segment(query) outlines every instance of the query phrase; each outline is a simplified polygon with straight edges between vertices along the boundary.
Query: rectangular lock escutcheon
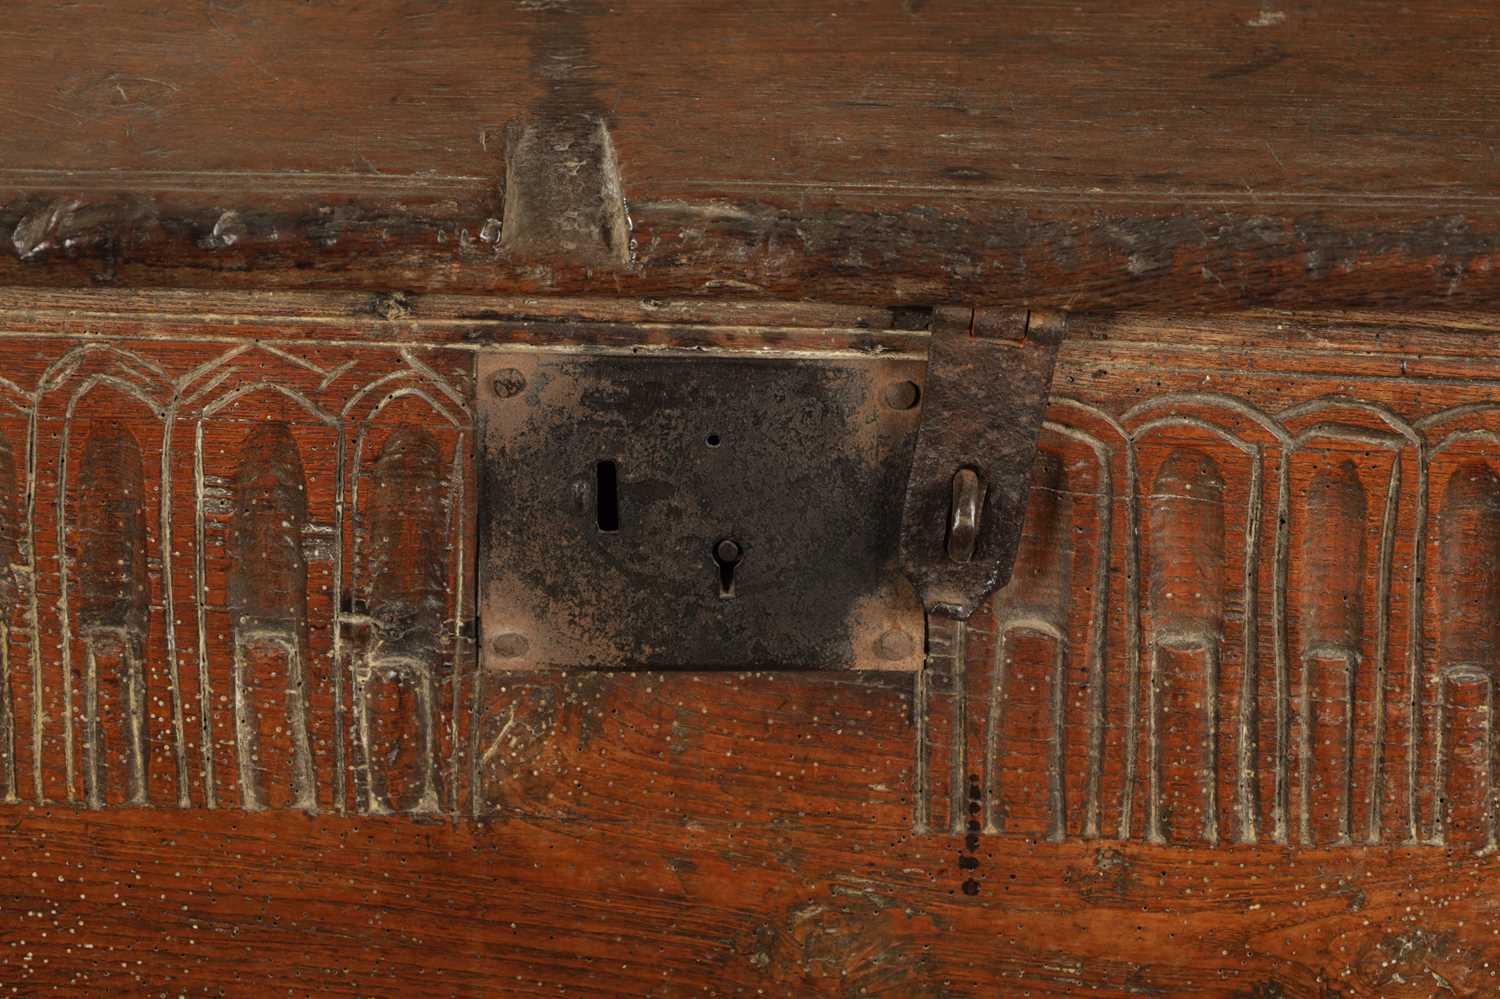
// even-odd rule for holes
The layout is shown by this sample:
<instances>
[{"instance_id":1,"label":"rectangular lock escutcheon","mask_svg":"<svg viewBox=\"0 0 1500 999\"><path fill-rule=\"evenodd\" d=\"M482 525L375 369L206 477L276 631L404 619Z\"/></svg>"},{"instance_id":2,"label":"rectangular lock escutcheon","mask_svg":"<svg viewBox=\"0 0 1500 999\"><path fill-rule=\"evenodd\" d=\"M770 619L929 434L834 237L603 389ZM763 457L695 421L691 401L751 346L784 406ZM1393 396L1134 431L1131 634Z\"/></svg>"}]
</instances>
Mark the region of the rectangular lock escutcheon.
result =
<instances>
[{"instance_id":1,"label":"rectangular lock escutcheon","mask_svg":"<svg viewBox=\"0 0 1500 999\"><path fill-rule=\"evenodd\" d=\"M477 368L480 470L479 563L482 657L488 668L803 669L919 669L923 643L923 608L897 562L902 503L920 416L924 364L918 359L606 354L500 350L480 353Z\"/></svg>"}]
</instances>

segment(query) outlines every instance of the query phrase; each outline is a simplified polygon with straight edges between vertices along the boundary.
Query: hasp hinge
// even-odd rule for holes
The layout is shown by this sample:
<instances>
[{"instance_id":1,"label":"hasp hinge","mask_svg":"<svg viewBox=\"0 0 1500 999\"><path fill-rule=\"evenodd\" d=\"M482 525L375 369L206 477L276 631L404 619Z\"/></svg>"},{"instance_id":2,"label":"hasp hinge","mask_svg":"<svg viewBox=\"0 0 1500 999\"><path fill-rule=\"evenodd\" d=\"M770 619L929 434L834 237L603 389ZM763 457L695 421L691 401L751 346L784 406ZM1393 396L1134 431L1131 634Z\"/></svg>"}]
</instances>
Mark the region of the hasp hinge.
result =
<instances>
[{"instance_id":1,"label":"hasp hinge","mask_svg":"<svg viewBox=\"0 0 1500 999\"><path fill-rule=\"evenodd\" d=\"M1009 580L1020 538L1037 440L1048 398L1056 355L1066 329L1065 314L1011 309L944 307L934 311L920 424L904 503L899 551L902 568L915 586L926 611L966 620L987 596Z\"/></svg>"}]
</instances>

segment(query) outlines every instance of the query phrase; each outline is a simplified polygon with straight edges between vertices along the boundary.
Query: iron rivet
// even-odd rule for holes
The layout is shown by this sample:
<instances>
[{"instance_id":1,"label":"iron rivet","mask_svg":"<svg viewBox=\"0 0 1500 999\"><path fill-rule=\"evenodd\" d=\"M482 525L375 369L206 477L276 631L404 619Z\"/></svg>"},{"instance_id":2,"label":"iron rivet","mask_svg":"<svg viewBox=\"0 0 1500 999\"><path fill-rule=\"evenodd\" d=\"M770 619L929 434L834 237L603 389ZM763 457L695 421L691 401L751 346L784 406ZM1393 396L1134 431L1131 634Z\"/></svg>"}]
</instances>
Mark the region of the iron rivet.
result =
<instances>
[{"instance_id":1,"label":"iron rivet","mask_svg":"<svg viewBox=\"0 0 1500 999\"><path fill-rule=\"evenodd\" d=\"M888 384L885 389L883 395L886 405L893 410L903 411L912 409L917 405L921 394L920 388L914 381L899 381Z\"/></svg>"},{"instance_id":2,"label":"iron rivet","mask_svg":"<svg viewBox=\"0 0 1500 999\"><path fill-rule=\"evenodd\" d=\"M491 641L490 646L492 655L496 658L505 659L514 659L525 655L529 650L529 640L523 635L519 633L503 633L495 636Z\"/></svg>"},{"instance_id":3,"label":"iron rivet","mask_svg":"<svg viewBox=\"0 0 1500 999\"><path fill-rule=\"evenodd\" d=\"M880 658L890 661L897 661L909 658L915 652L915 643L911 636L905 632L898 629L892 629L883 633L879 638L876 645L876 653Z\"/></svg>"},{"instance_id":4,"label":"iron rivet","mask_svg":"<svg viewBox=\"0 0 1500 999\"><path fill-rule=\"evenodd\" d=\"M496 396L500 398L510 398L519 394L526 387L526 380L524 376L519 370L512 368L506 368L498 371L494 374L492 381L492 388Z\"/></svg>"}]
</instances>

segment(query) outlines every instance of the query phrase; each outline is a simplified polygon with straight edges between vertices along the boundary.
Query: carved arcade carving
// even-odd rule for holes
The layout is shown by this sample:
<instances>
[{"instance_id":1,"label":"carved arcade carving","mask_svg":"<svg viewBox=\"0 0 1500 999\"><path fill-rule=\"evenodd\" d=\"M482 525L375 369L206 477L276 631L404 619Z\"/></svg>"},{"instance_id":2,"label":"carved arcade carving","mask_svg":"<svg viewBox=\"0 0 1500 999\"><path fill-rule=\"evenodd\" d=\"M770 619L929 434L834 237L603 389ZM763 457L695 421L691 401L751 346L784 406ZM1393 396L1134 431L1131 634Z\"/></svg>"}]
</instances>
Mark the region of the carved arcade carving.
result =
<instances>
[{"instance_id":1,"label":"carved arcade carving","mask_svg":"<svg viewBox=\"0 0 1500 999\"><path fill-rule=\"evenodd\" d=\"M468 479L467 358L396 349L284 348L267 344L49 342L32 357L51 353L30 385L9 377L0 386L8 410L0 420L0 604L5 680L0 702L5 800L64 801L81 804L323 809L428 812L456 809L459 690L469 681L463 548L471 528L472 487Z\"/></svg>"},{"instance_id":2,"label":"carved arcade carving","mask_svg":"<svg viewBox=\"0 0 1500 999\"><path fill-rule=\"evenodd\" d=\"M1209 392L1192 366L1154 368L1155 394L1085 380L1123 349L1069 343L1062 355L1013 581L969 627L966 647L947 649L951 669L924 672L916 698L928 736L913 772L920 820L935 831L1043 838L1120 837L1166 843L1437 844L1492 850L1497 844L1494 663L1500 651L1500 405L1482 397L1428 406L1395 378L1356 396L1264 366ZM25 359L0 380L0 785L5 801L487 816L498 804L488 772L505 761L507 733L546 706L522 705L476 672L472 630L471 349L437 346L11 337L3 349Z\"/></svg>"},{"instance_id":3,"label":"carved arcade carving","mask_svg":"<svg viewBox=\"0 0 1500 999\"><path fill-rule=\"evenodd\" d=\"M980 775L984 831L1056 839L1070 835L1134 837L1162 843L1274 842L1308 846L1363 843L1456 844L1488 851L1496 846L1493 684L1500 639L1500 437L1500 404L1463 405L1407 422L1381 406L1345 397L1313 398L1269 415L1230 395L1171 391L1132 405L1116 416L1079 400L1054 399L1035 474L1025 545L1014 581L997 599L994 623L972 626L962 682L970 695L968 737L927 749L954 771ZM973 829L960 809L946 813L953 832Z\"/></svg>"}]
</instances>

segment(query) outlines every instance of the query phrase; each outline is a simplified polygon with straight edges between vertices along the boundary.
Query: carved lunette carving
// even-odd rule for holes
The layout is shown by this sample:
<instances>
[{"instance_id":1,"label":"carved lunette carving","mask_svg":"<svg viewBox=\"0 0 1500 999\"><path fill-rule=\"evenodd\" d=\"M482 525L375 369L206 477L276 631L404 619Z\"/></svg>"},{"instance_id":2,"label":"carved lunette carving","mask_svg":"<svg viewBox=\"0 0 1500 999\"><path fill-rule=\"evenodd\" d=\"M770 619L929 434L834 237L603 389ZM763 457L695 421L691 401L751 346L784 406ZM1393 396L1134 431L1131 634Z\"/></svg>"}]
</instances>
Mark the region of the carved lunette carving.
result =
<instances>
[{"instance_id":1,"label":"carved lunette carving","mask_svg":"<svg viewBox=\"0 0 1500 999\"><path fill-rule=\"evenodd\" d=\"M270 773L284 769L289 783L289 804L309 811L317 805L308 712L310 649L308 637L307 570L302 544L309 523L305 476L298 446L285 422L270 422L256 428L243 440L232 486L233 512L227 599L233 632L235 725L241 802L248 811L264 808L268 800ZM273 740L282 744L286 756L282 768L273 768L265 757Z\"/></svg>"},{"instance_id":2,"label":"carved lunette carving","mask_svg":"<svg viewBox=\"0 0 1500 999\"><path fill-rule=\"evenodd\" d=\"M1357 675L1364 663L1367 494L1353 461L1347 460L1314 473L1301 510L1303 528L1299 537L1302 583L1297 596L1304 615L1294 710L1295 717L1298 794L1296 806L1298 842L1351 842L1354 824L1354 771Z\"/></svg>"},{"instance_id":3,"label":"carved lunette carving","mask_svg":"<svg viewBox=\"0 0 1500 999\"><path fill-rule=\"evenodd\" d=\"M1434 570L1439 611L1432 739L1434 748L1432 841L1445 843L1457 812L1464 813L1488 850L1496 848L1494 735L1495 685L1495 657L1500 651L1500 478L1485 460L1469 460L1458 466L1448 478L1438 518L1438 556ZM1456 768L1470 769L1468 786L1450 784ZM1455 738L1467 721L1472 742Z\"/></svg>"},{"instance_id":4,"label":"carved lunette carving","mask_svg":"<svg viewBox=\"0 0 1500 999\"><path fill-rule=\"evenodd\" d=\"M77 632L84 646L87 664L84 682L85 794L91 807L102 806L110 778L108 760L114 743L122 745L127 803L139 805L148 803L147 694L145 658L149 605L143 461L139 445L129 431L114 422L96 419L87 432L80 463L77 532L79 539L76 567L78 581ZM114 710L108 724L103 716L104 701L113 701Z\"/></svg>"},{"instance_id":5,"label":"carved lunette carving","mask_svg":"<svg viewBox=\"0 0 1500 999\"><path fill-rule=\"evenodd\" d=\"M365 806L370 812L438 811L435 682L445 647L444 618L447 602L448 475L437 440L424 428L402 425L387 437L374 463L363 552L367 553L368 590L365 599L369 625L368 643L354 673L354 704L361 750Z\"/></svg>"},{"instance_id":6,"label":"carved lunette carving","mask_svg":"<svg viewBox=\"0 0 1500 999\"><path fill-rule=\"evenodd\" d=\"M1146 501L1147 547L1152 556L1147 588L1151 625L1147 638L1149 777L1147 838L1165 841L1167 827L1200 825L1202 838L1211 844L1218 841L1219 743L1219 683L1223 656L1225 581L1225 485L1215 461L1195 449L1177 448L1160 464ZM1167 789L1165 754L1176 753L1174 772L1187 775L1187 787ZM1180 813L1197 814L1197 823L1175 822Z\"/></svg>"}]
</instances>

